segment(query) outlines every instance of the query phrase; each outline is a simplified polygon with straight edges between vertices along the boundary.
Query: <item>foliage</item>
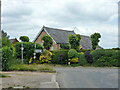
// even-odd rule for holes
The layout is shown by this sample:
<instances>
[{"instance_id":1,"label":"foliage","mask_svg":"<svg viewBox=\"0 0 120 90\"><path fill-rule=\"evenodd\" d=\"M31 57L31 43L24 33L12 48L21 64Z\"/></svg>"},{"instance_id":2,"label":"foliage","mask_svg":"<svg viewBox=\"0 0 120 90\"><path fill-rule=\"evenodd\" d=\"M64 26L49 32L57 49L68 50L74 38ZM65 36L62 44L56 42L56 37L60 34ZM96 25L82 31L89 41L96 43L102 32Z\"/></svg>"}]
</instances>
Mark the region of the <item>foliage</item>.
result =
<instances>
[{"instance_id":1,"label":"foliage","mask_svg":"<svg viewBox=\"0 0 120 90\"><path fill-rule=\"evenodd\" d=\"M72 34L68 36L68 41L70 45L71 50L72 49L79 50L81 37L78 33L77 35Z\"/></svg>"},{"instance_id":2,"label":"foliage","mask_svg":"<svg viewBox=\"0 0 120 90\"><path fill-rule=\"evenodd\" d=\"M12 53L15 57L16 55L15 49L9 39L5 37L2 37L2 47L8 46L8 48L9 46L12 51Z\"/></svg>"},{"instance_id":3,"label":"foliage","mask_svg":"<svg viewBox=\"0 0 120 90\"><path fill-rule=\"evenodd\" d=\"M71 49L68 51L68 55L69 59L75 58L78 57L78 54L76 50L75 49Z\"/></svg>"},{"instance_id":4,"label":"foliage","mask_svg":"<svg viewBox=\"0 0 120 90\"><path fill-rule=\"evenodd\" d=\"M43 65L45 64L40 65L34 64L29 65L23 64L15 64L17 65L13 64L15 65L10 66L9 70L22 71L56 71L53 69L48 65Z\"/></svg>"},{"instance_id":5,"label":"foliage","mask_svg":"<svg viewBox=\"0 0 120 90\"><path fill-rule=\"evenodd\" d=\"M2 30L2 37L9 38L11 36L7 35L7 33Z\"/></svg>"},{"instance_id":6,"label":"foliage","mask_svg":"<svg viewBox=\"0 0 120 90\"><path fill-rule=\"evenodd\" d=\"M68 53L67 55L68 51L66 50L55 50L57 51L53 51L52 62L52 63L57 64L67 64L68 58Z\"/></svg>"},{"instance_id":7,"label":"foliage","mask_svg":"<svg viewBox=\"0 0 120 90\"><path fill-rule=\"evenodd\" d=\"M79 64L80 66L84 66L88 64L88 62L86 61L84 53L79 53L78 56L79 60Z\"/></svg>"},{"instance_id":8,"label":"foliage","mask_svg":"<svg viewBox=\"0 0 120 90\"><path fill-rule=\"evenodd\" d=\"M74 58L68 60L72 63L78 63L78 57Z\"/></svg>"},{"instance_id":9,"label":"foliage","mask_svg":"<svg viewBox=\"0 0 120 90\"><path fill-rule=\"evenodd\" d=\"M20 38L19 39L24 42L29 42L29 37L25 36L20 36Z\"/></svg>"},{"instance_id":10,"label":"foliage","mask_svg":"<svg viewBox=\"0 0 120 90\"><path fill-rule=\"evenodd\" d=\"M70 49L69 45L67 44L60 44L60 48L65 49Z\"/></svg>"},{"instance_id":11,"label":"foliage","mask_svg":"<svg viewBox=\"0 0 120 90\"><path fill-rule=\"evenodd\" d=\"M39 58L42 63L51 63L51 59L52 53L49 51L47 50L43 52L40 56L40 58Z\"/></svg>"},{"instance_id":12,"label":"foliage","mask_svg":"<svg viewBox=\"0 0 120 90\"><path fill-rule=\"evenodd\" d=\"M29 61L29 64L31 64L33 60L32 56Z\"/></svg>"},{"instance_id":13,"label":"foliage","mask_svg":"<svg viewBox=\"0 0 120 90\"><path fill-rule=\"evenodd\" d=\"M95 33L90 36L92 45L92 49L95 50L98 45L99 40L100 42L99 38L101 38L101 35L99 33Z\"/></svg>"},{"instance_id":14,"label":"foliage","mask_svg":"<svg viewBox=\"0 0 120 90\"><path fill-rule=\"evenodd\" d=\"M79 52L78 53L84 52L83 53L87 51L89 49L82 49L77 51ZM90 51L92 51L91 49Z\"/></svg>"},{"instance_id":15,"label":"foliage","mask_svg":"<svg viewBox=\"0 0 120 90\"><path fill-rule=\"evenodd\" d=\"M8 38L4 37L2 37L2 47L7 46L12 47L12 44Z\"/></svg>"},{"instance_id":16,"label":"foliage","mask_svg":"<svg viewBox=\"0 0 120 90\"><path fill-rule=\"evenodd\" d=\"M85 52L85 59L86 59L88 63L93 63L92 57L90 53L90 50L89 50Z\"/></svg>"},{"instance_id":17,"label":"foliage","mask_svg":"<svg viewBox=\"0 0 120 90\"><path fill-rule=\"evenodd\" d=\"M119 54L120 52L119 50L106 50L102 49L100 50L96 50L91 52L91 54L93 58L94 62L94 66L101 66L99 67L104 66L114 66L118 67L119 66L118 61L120 58Z\"/></svg>"},{"instance_id":18,"label":"foliage","mask_svg":"<svg viewBox=\"0 0 120 90\"><path fill-rule=\"evenodd\" d=\"M119 46L118 48L112 48L112 50L120 50Z\"/></svg>"},{"instance_id":19,"label":"foliage","mask_svg":"<svg viewBox=\"0 0 120 90\"><path fill-rule=\"evenodd\" d=\"M9 69L8 60L11 60L12 58L12 49L11 51L10 47L6 46L2 48L2 70L8 70Z\"/></svg>"},{"instance_id":20,"label":"foliage","mask_svg":"<svg viewBox=\"0 0 120 90\"><path fill-rule=\"evenodd\" d=\"M23 54L23 58L26 59L31 59L29 58L33 57L34 50L35 44L36 43L28 42L23 42L23 49L24 47ZM17 58L21 58L21 45L22 43L21 42L17 42L16 44L15 42L15 46L16 54ZM41 45L37 44L36 45L36 49L43 49Z\"/></svg>"},{"instance_id":21,"label":"foliage","mask_svg":"<svg viewBox=\"0 0 120 90\"><path fill-rule=\"evenodd\" d=\"M51 37L49 36L46 36L42 37L43 42L44 41L43 45L46 50L50 50L51 45L52 47L53 42Z\"/></svg>"}]
</instances>

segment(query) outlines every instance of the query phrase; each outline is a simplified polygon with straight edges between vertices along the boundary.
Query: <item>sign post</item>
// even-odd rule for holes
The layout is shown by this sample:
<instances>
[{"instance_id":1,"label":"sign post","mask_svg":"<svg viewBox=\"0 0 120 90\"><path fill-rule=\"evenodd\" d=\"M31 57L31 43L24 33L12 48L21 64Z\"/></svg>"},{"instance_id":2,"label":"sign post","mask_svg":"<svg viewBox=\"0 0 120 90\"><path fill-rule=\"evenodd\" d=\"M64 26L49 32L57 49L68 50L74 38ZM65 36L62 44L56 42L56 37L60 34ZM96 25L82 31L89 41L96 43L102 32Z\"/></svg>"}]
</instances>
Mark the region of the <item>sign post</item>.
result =
<instances>
[{"instance_id":1,"label":"sign post","mask_svg":"<svg viewBox=\"0 0 120 90\"><path fill-rule=\"evenodd\" d=\"M21 49L21 53L22 65L23 63L23 50L24 50L23 46L23 42L22 41Z\"/></svg>"}]
</instances>

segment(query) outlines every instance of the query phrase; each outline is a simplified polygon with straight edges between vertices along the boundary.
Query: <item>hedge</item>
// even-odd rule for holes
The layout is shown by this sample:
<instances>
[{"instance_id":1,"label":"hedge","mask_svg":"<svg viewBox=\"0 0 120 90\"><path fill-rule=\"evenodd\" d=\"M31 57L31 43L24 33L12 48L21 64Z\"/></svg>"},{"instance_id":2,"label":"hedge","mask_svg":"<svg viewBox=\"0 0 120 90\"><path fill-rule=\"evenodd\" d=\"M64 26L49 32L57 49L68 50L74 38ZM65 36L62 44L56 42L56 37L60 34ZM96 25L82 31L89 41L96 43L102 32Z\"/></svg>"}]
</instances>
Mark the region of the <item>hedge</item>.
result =
<instances>
[{"instance_id":1,"label":"hedge","mask_svg":"<svg viewBox=\"0 0 120 90\"><path fill-rule=\"evenodd\" d=\"M99 49L101 50L96 50L91 52L91 54L93 58L93 62L94 66L100 66L98 67L109 66L116 66L116 67L120 66L118 63L118 61L120 58L119 54L120 52L119 50L111 50Z\"/></svg>"},{"instance_id":2,"label":"hedge","mask_svg":"<svg viewBox=\"0 0 120 90\"><path fill-rule=\"evenodd\" d=\"M23 55L24 59L31 59L29 58L33 57L34 49L35 43L29 42L23 42L23 48L24 46ZM16 54L17 58L21 58L21 42L19 42L15 44L15 46ZM39 49L43 49L43 47L41 45L37 44L36 43L36 48Z\"/></svg>"},{"instance_id":3,"label":"hedge","mask_svg":"<svg viewBox=\"0 0 120 90\"><path fill-rule=\"evenodd\" d=\"M8 60L9 62L12 58L12 50L9 48L11 47L5 46L3 47L2 48L2 70L8 70L9 69L9 65Z\"/></svg>"},{"instance_id":4,"label":"hedge","mask_svg":"<svg viewBox=\"0 0 120 90\"><path fill-rule=\"evenodd\" d=\"M53 55L52 56L52 63L57 64L67 64L68 60L68 50L55 50L57 51L52 51Z\"/></svg>"}]
</instances>

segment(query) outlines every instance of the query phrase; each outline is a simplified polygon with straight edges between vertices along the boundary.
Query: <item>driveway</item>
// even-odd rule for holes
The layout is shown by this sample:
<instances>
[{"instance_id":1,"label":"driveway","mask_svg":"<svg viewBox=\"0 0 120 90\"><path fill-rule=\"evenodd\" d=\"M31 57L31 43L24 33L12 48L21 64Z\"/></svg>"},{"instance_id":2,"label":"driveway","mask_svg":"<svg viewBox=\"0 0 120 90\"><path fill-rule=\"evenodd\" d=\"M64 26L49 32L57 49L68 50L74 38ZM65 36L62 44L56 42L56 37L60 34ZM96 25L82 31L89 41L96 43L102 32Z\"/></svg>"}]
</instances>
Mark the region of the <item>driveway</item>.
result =
<instances>
[{"instance_id":1,"label":"driveway","mask_svg":"<svg viewBox=\"0 0 120 90\"><path fill-rule=\"evenodd\" d=\"M60 68L53 68L56 69L57 73L57 81L59 84L60 88L118 88L118 69L116 68L96 68L92 67L94 68L80 67L75 68L69 67L64 68L60 67L62 68L58 67Z\"/></svg>"}]
</instances>

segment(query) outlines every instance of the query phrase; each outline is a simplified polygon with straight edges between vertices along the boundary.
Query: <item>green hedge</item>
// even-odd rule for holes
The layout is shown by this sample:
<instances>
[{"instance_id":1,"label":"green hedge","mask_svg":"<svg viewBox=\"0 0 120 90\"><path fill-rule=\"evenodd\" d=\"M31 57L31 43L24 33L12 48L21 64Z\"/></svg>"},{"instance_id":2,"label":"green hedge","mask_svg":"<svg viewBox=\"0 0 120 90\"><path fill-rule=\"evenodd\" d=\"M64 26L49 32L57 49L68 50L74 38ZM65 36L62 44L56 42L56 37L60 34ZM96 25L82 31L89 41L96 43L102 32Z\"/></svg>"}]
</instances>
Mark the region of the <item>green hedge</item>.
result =
<instances>
[{"instance_id":1,"label":"green hedge","mask_svg":"<svg viewBox=\"0 0 120 90\"><path fill-rule=\"evenodd\" d=\"M88 65L88 64L85 58L84 53L79 53L78 56L79 60L79 64L80 66L84 66Z\"/></svg>"},{"instance_id":2,"label":"green hedge","mask_svg":"<svg viewBox=\"0 0 120 90\"><path fill-rule=\"evenodd\" d=\"M99 49L101 50L96 50L91 52L92 58L93 56L93 62L94 60L93 65L96 66L100 66L98 67L107 66L114 66L118 67L119 65L118 66L118 61L120 58L120 56L117 54L120 53L120 51L118 50L111 50Z\"/></svg>"},{"instance_id":3,"label":"green hedge","mask_svg":"<svg viewBox=\"0 0 120 90\"><path fill-rule=\"evenodd\" d=\"M24 59L31 59L29 58L33 57L34 49L35 43L29 42L23 42L23 46L24 48L23 53ZM15 44L15 46L16 54L17 58L21 58L21 42L19 42ZM36 43L36 48L39 49L43 49L41 45L37 44Z\"/></svg>"},{"instance_id":4,"label":"green hedge","mask_svg":"<svg viewBox=\"0 0 120 90\"><path fill-rule=\"evenodd\" d=\"M9 62L12 58L12 50L9 48L11 47L5 46L3 47L2 48L2 70L8 70L9 68L9 66L8 63L9 65L8 60Z\"/></svg>"},{"instance_id":5,"label":"green hedge","mask_svg":"<svg viewBox=\"0 0 120 90\"><path fill-rule=\"evenodd\" d=\"M68 50L55 50L57 51L52 51L53 55L52 56L52 63L57 64L67 64L68 60Z\"/></svg>"}]
</instances>

